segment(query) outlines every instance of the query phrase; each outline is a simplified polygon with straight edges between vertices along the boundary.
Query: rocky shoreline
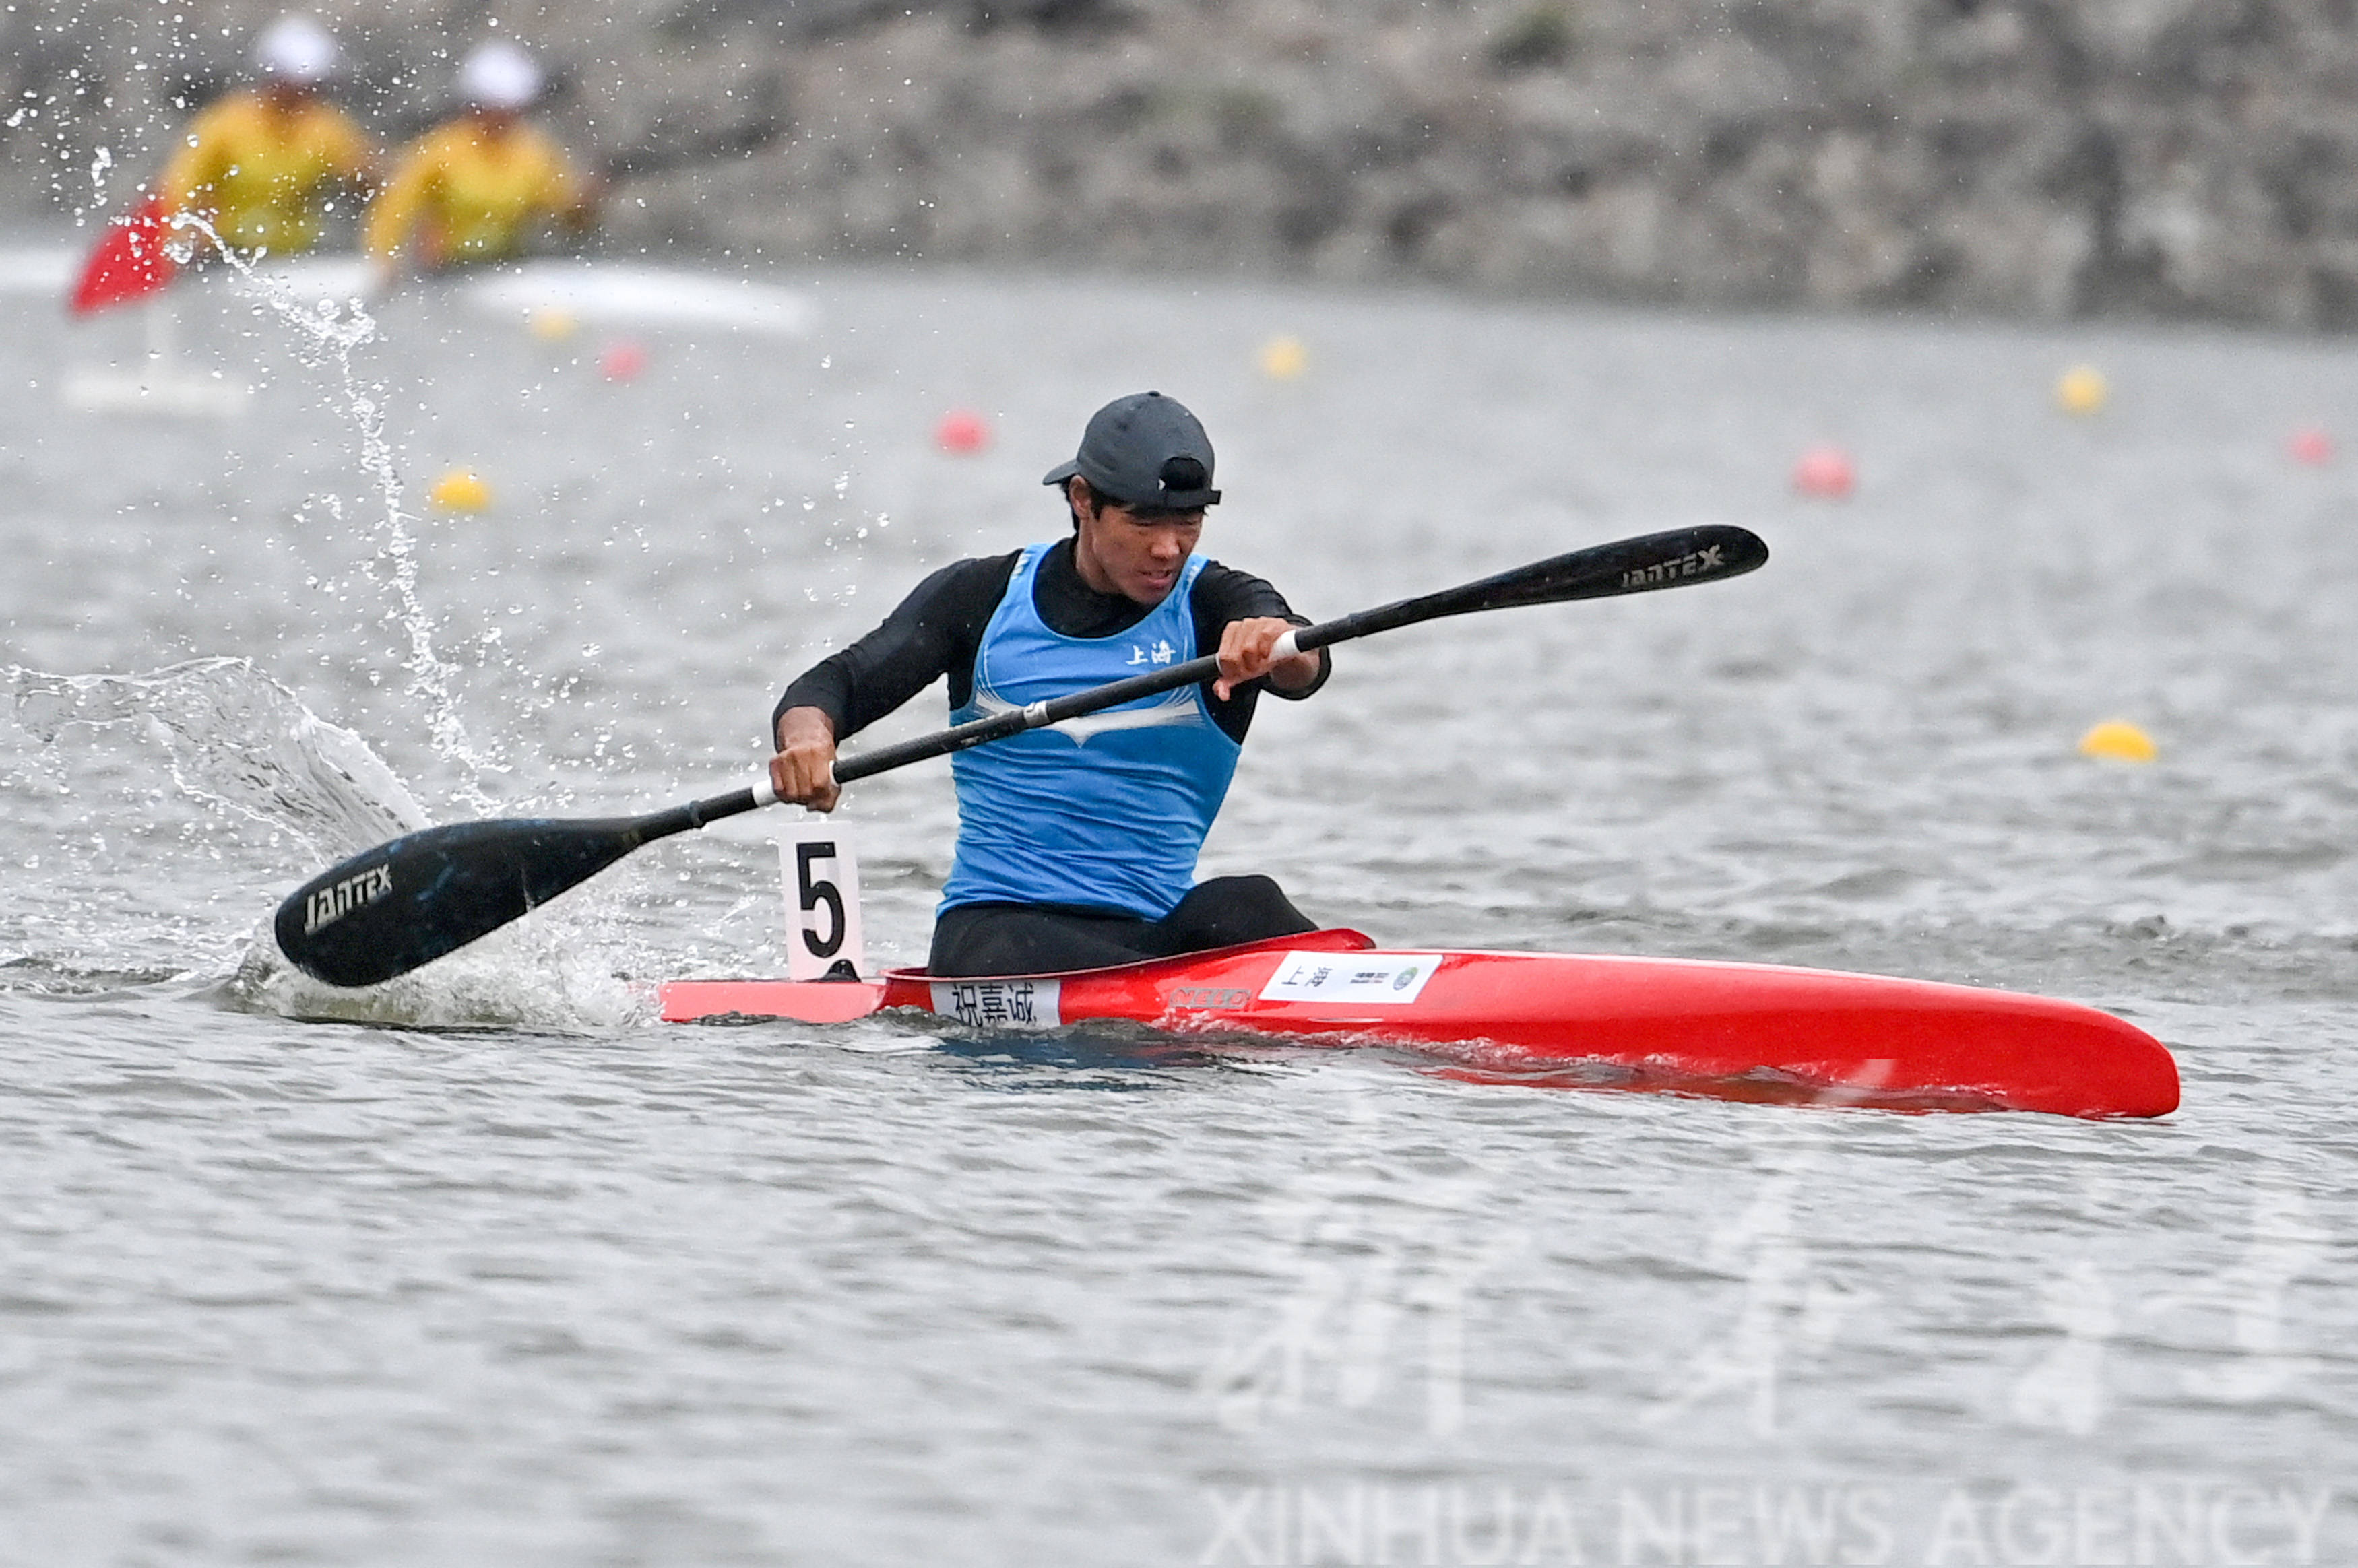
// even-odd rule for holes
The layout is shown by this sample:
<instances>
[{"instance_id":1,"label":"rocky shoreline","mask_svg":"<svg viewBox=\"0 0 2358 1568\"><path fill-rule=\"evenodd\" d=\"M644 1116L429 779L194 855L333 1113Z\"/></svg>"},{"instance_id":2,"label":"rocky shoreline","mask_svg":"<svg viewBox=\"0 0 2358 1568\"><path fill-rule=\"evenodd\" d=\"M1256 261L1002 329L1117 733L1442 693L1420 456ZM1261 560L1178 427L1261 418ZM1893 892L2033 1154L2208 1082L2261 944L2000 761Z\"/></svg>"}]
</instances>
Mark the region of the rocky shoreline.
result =
<instances>
[{"instance_id":1,"label":"rocky shoreline","mask_svg":"<svg viewBox=\"0 0 2358 1568\"><path fill-rule=\"evenodd\" d=\"M606 244L781 260L903 257L1375 280L1432 278L1512 293L1751 307L1909 308L2049 319L2097 315L2219 319L2331 330L2358 322L2358 0L358 0L318 6L354 56L347 100L388 138L416 130L445 103L450 59L497 22L543 52L560 80L548 115L610 178ZM240 76L244 42L278 5L92 0L67 13L22 5L0 15L0 207L19 215L103 210L155 163L186 110Z\"/></svg>"}]
</instances>

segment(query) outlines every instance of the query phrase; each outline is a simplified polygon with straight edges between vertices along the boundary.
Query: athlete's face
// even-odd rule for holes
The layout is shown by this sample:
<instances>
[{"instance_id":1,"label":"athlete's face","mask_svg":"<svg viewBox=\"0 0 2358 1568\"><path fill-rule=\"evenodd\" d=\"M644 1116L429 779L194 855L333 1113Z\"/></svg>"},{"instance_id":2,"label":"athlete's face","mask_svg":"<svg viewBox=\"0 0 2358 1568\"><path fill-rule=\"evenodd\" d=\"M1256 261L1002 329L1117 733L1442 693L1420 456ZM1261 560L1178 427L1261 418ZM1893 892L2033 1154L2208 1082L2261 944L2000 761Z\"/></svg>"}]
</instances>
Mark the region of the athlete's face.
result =
<instances>
[{"instance_id":1,"label":"athlete's face","mask_svg":"<svg viewBox=\"0 0 2358 1568\"><path fill-rule=\"evenodd\" d=\"M1075 561L1084 582L1099 593L1118 594L1143 606L1158 605L1169 595L1200 536L1205 516L1202 509L1174 513L1143 513L1093 496L1085 481L1074 480L1069 492L1078 525Z\"/></svg>"}]
</instances>

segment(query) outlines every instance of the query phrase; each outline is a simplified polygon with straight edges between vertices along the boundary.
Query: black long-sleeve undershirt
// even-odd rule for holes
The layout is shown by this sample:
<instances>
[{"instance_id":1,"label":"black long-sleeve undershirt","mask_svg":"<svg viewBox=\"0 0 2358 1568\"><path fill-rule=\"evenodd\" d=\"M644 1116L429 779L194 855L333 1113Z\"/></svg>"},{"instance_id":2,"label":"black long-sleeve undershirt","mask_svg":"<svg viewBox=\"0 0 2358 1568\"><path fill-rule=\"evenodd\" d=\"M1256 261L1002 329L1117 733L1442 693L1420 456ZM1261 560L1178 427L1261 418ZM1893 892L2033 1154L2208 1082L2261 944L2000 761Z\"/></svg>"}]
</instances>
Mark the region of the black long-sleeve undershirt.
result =
<instances>
[{"instance_id":1,"label":"black long-sleeve undershirt","mask_svg":"<svg viewBox=\"0 0 2358 1568\"><path fill-rule=\"evenodd\" d=\"M1020 553L963 560L930 574L874 631L806 671L790 685L773 710L771 735L788 708L811 706L827 714L840 741L894 710L945 675L953 712L970 702L974 662L989 621L1004 597ZM1122 596L1098 593L1080 579L1069 538L1050 549L1034 576L1033 604L1049 629L1067 637L1095 639L1118 635L1153 610ZM1275 588L1257 577L1207 560L1191 589L1190 603L1199 654L1215 651L1229 622L1275 616L1303 626ZM1241 743L1265 678L1242 685L1225 703L1205 689L1206 706L1222 730ZM1319 651L1320 671L1309 687L1292 692L1268 687L1288 700L1304 698L1324 684L1331 668L1325 650Z\"/></svg>"}]
</instances>

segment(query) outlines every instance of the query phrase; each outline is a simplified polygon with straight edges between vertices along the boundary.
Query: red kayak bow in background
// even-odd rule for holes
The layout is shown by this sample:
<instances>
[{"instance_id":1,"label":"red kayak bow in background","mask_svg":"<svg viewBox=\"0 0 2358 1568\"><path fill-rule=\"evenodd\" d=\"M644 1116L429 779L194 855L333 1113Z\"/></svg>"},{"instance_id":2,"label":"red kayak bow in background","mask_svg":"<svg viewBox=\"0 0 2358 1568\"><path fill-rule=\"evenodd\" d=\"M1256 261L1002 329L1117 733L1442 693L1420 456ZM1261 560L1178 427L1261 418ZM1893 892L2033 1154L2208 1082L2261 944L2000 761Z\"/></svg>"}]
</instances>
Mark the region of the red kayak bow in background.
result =
<instances>
[{"instance_id":1,"label":"red kayak bow in background","mask_svg":"<svg viewBox=\"0 0 2358 1568\"><path fill-rule=\"evenodd\" d=\"M69 302L71 314L81 315L153 297L173 282L179 268L166 248L171 226L160 197L150 193L131 211L110 221L79 276Z\"/></svg>"}]
</instances>

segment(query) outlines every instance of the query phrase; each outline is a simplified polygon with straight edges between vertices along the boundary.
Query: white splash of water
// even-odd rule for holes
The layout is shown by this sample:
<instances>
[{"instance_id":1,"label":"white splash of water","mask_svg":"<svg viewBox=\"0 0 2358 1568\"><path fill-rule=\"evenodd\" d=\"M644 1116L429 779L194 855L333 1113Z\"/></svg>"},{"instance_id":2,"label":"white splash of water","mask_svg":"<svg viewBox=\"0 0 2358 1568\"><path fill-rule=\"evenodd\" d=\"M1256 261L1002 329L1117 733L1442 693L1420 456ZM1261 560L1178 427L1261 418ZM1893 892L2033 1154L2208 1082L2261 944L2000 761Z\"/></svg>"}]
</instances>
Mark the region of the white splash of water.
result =
<instances>
[{"instance_id":1,"label":"white splash of water","mask_svg":"<svg viewBox=\"0 0 2358 1568\"><path fill-rule=\"evenodd\" d=\"M377 337L378 323L357 294L340 302L300 288L289 278L265 271L222 242L201 215L180 214L171 220L176 230L187 230L184 245L208 239L271 311L295 330L297 353L307 367L333 373L343 409L359 439L360 460L383 502L384 552L397 619L408 640L407 688L425 707L430 741L436 754L460 765L460 798L472 810L489 813L496 805L480 785L482 775L509 771L503 760L473 745L460 715L455 683L460 671L436 651L430 618L418 591L420 541L404 504L405 486L386 435L383 387L364 384L353 361L356 351Z\"/></svg>"},{"instance_id":2,"label":"white splash of water","mask_svg":"<svg viewBox=\"0 0 2358 1568\"><path fill-rule=\"evenodd\" d=\"M581 940L579 905L571 921L545 911L393 981L362 989L341 989L313 979L286 962L266 929L259 930L225 992L241 1006L293 1018L428 1028L519 1027L568 1031L622 1028L651 1022L657 1012L654 988L627 981L614 973L602 943Z\"/></svg>"},{"instance_id":3,"label":"white splash of water","mask_svg":"<svg viewBox=\"0 0 2358 1568\"><path fill-rule=\"evenodd\" d=\"M0 665L0 811L10 847L10 904L0 914L0 957L12 983L79 994L134 980L223 976L243 961L253 946L254 915L295 865L334 858L426 822L426 812L359 737L313 717L292 694L239 659L206 659L144 674L67 676Z\"/></svg>"},{"instance_id":4,"label":"white splash of water","mask_svg":"<svg viewBox=\"0 0 2358 1568\"><path fill-rule=\"evenodd\" d=\"M340 990L306 978L278 953L267 911L298 872L429 824L412 792L361 736L316 717L297 696L241 658L207 658L142 674L68 676L0 665L0 714L38 748L31 771L0 770L0 784L30 806L14 825L16 900L0 929L0 962L34 988L79 993L171 976L213 984L231 1004L288 1016L432 1027L524 1026L568 1030L622 1027L652 1016L652 997L612 973L612 925L625 878L593 896L579 896L397 982L362 991ZM141 752L161 751L172 786L197 811L175 824L157 805Z\"/></svg>"},{"instance_id":5,"label":"white splash of water","mask_svg":"<svg viewBox=\"0 0 2358 1568\"><path fill-rule=\"evenodd\" d=\"M184 795L296 835L321 858L339 859L394 836L429 825L427 813L398 778L358 734L318 719L290 692L240 657L197 660L141 675L61 676L16 667L0 667L0 685L18 727L45 746L54 746L70 726L133 725L168 752L172 781Z\"/></svg>"}]
</instances>

